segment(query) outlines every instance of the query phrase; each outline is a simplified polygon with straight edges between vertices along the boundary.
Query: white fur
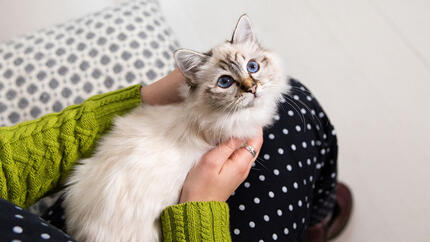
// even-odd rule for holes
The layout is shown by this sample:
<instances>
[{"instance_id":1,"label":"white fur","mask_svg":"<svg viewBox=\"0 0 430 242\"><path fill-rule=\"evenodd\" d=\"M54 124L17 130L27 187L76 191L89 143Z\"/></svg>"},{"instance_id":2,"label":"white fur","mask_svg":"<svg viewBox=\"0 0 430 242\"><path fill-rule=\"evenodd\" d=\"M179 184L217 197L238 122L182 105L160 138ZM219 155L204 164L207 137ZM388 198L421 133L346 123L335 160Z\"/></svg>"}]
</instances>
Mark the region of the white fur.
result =
<instances>
[{"instance_id":1,"label":"white fur","mask_svg":"<svg viewBox=\"0 0 430 242\"><path fill-rule=\"evenodd\" d=\"M161 241L159 216L162 210L166 207L177 203L184 180L188 172L204 154L219 143L233 137L245 139L256 135L259 127L271 124L281 94L287 92L287 84L276 57L272 54L258 49L255 43L243 43L237 46L225 44L215 48L211 62L232 51L240 51L246 54L264 54L270 58L272 70L259 78L262 84L257 89L257 98L248 93L243 94L240 108L232 112L211 109L204 101L204 92L200 89L193 92L185 85L181 88L185 101L181 103L159 106L142 105L131 113L115 120L113 130L103 138L94 155L90 158L81 161L68 179L65 200L66 225L69 233L80 242L104 242ZM215 84L211 77L217 75L208 62L199 78L207 80L197 88Z\"/></svg>"}]
</instances>

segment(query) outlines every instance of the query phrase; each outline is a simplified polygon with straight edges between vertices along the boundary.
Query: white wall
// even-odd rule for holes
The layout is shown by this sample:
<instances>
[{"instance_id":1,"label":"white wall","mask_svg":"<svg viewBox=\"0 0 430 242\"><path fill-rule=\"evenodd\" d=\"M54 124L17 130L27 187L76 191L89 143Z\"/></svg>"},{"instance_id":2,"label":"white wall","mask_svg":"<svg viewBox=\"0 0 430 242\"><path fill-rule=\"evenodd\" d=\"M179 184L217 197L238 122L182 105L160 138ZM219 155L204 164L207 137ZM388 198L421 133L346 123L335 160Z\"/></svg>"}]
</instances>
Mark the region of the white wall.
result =
<instances>
[{"instance_id":1,"label":"white wall","mask_svg":"<svg viewBox=\"0 0 430 242\"><path fill-rule=\"evenodd\" d=\"M4 40L40 29L55 24L59 24L70 19L76 18L114 4L116 0L33 0L0 0L0 41Z\"/></svg>"},{"instance_id":2,"label":"white wall","mask_svg":"<svg viewBox=\"0 0 430 242\"><path fill-rule=\"evenodd\" d=\"M205 51L215 44L229 38L238 17L246 11L252 19L259 38L265 45L279 52L285 60L286 67L290 74L298 78L310 87L323 105L337 129L340 148L339 166L340 178L352 186L355 197L355 211L349 228L337 241L367 242L394 241L428 241L430 237L428 218L430 211L429 173L430 165L430 153L427 147L430 143L430 49L430 2L426 0L333 0L329 1L313 0L274 0L268 1L222 0L212 1L190 0L161 0L161 5L170 23L184 47ZM125 0L37 0L0 0L0 39L4 39L77 16Z\"/></svg>"},{"instance_id":3,"label":"white wall","mask_svg":"<svg viewBox=\"0 0 430 242\"><path fill-rule=\"evenodd\" d=\"M352 1L334 0L330 1L312 0L233 1L225 0L209 1L187 0L177 1L161 0L168 22L172 25L184 47L205 51L216 43L229 38L238 17L245 12L251 17L259 37L265 45L279 52L285 59L286 67L290 74L298 78L311 88L328 113L338 132L340 149L339 160L339 178L352 186L355 197L355 209L351 223L346 231L337 241L400 241L430 241L428 218L430 211L429 173L430 165L430 116L429 112L430 98L430 0L356 0Z\"/></svg>"}]
</instances>

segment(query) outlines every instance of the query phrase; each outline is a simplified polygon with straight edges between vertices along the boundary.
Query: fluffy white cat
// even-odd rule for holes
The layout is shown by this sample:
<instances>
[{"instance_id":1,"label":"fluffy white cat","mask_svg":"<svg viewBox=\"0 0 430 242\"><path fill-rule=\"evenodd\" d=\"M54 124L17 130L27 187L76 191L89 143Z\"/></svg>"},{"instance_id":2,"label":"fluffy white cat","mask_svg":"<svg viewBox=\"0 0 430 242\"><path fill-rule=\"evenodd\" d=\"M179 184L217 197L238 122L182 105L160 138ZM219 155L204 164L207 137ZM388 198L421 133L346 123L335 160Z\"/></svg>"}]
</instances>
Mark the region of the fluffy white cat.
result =
<instances>
[{"instance_id":1,"label":"fluffy white cat","mask_svg":"<svg viewBox=\"0 0 430 242\"><path fill-rule=\"evenodd\" d=\"M64 203L66 216L66 225L69 233L79 241L102 242L161 241L159 215L165 207L178 203L181 189L188 171L196 164L205 153L220 143L232 137L246 139L256 135L259 127L270 125L277 109L277 104L283 93L288 92L288 85L277 55L261 47L254 36L248 17L244 14L238 21L231 40L225 42L205 53L182 49L175 51L175 57L177 65L187 79L187 84L180 88L184 102L161 106L153 106L145 104L126 115L115 119L113 130L102 138L95 154L90 158L81 161L68 179Z\"/></svg>"}]
</instances>

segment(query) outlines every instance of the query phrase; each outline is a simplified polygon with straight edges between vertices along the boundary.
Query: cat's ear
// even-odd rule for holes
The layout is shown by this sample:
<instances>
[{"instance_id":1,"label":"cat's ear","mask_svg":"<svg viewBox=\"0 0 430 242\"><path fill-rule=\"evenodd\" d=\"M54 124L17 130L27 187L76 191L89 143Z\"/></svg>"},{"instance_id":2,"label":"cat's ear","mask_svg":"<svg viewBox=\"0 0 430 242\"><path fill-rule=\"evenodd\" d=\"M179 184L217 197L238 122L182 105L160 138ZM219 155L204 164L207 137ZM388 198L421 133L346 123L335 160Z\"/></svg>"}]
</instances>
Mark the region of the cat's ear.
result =
<instances>
[{"instance_id":1,"label":"cat's ear","mask_svg":"<svg viewBox=\"0 0 430 242\"><path fill-rule=\"evenodd\" d=\"M231 41L231 43L240 43L248 41L256 41L254 34L252 30L251 23L249 18L247 14L243 14L239 19L236 25Z\"/></svg>"},{"instance_id":2,"label":"cat's ear","mask_svg":"<svg viewBox=\"0 0 430 242\"><path fill-rule=\"evenodd\" d=\"M208 56L198 52L186 49L179 49L174 52L174 56L176 63L178 67L185 77L186 77L193 80L195 77L196 72L199 70L199 66L205 61Z\"/></svg>"}]
</instances>

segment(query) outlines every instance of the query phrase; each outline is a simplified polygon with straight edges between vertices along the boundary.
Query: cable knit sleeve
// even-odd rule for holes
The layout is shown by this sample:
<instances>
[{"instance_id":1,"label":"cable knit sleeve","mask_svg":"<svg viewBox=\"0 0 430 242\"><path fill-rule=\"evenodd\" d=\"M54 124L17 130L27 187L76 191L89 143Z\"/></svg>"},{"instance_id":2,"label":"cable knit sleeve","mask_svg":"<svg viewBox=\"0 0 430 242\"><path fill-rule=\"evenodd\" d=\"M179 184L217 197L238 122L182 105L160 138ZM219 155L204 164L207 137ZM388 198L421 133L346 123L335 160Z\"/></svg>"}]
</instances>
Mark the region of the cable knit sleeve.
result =
<instances>
[{"instance_id":1,"label":"cable knit sleeve","mask_svg":"<svg viewBox=\"0 0 430 242\"><path fill-rule=\"evenodd\" d=\"M218 242L231 241L229 229L229 209L227 203L211 201L209 202L191 202L170 206L164 209L161 215L161 220L163 239L164 242L169 242L173 241L182 242L195 242L206 241L210 242L214 241Z\"/></svg>"},{"instance_id":2,"label":"cable knit sleeve","mask_svg":"<svg viewBox=\"0 0 430 242\"><path fill-rule=\"evenodd\" d=\"M116 115L121 115L141 104L140 90L141 84L107 93L93 96L79 105L73 105L66 108L62 112L49 114L35 120L23 122L13 126L0 128L0 196L22 207L28 207L51 191L59 186L78 159L90 156L97 141L111 126L113 119Z\"/></svg>"}]
</instances>

